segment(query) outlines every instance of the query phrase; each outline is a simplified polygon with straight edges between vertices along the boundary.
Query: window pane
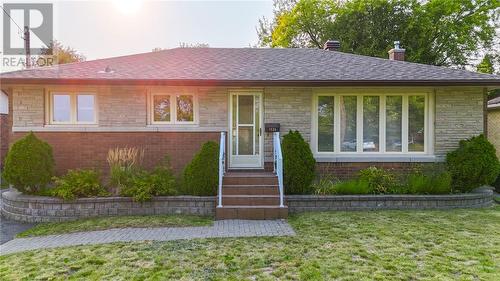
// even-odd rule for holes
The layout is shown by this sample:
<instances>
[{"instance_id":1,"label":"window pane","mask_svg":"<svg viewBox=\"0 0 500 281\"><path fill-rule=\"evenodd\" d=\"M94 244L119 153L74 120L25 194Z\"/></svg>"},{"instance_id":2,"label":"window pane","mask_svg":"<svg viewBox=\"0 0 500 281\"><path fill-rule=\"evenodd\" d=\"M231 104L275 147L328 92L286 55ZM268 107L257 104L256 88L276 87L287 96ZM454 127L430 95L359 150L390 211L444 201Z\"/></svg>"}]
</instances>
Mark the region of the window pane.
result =
<instances>
[{"instance_id":1,"label":"window pane","mask_svg":"<svg viewBox=\"0 0 500 281\"><path fill-rule=\"evenodd\" d=\"M94 122L94 95L78 95L77 98L77 121L80 122Z\"/></svg>"},{"instance_id":2,"label":"window pane","mask_svg":"<svg viewBox=\"0 0 500 281\"><path fill-rule=\"evenodd\" d=\"M379 151L379 108L380 104L379 102L380 98L377 96L363 96L363 101L363 151Z\"/></svg>"},{"instance_id":3,"label":"window pane","mask_svg":"<svg viewBox=\"0 0 500 281\"><path fill-rule=\"evenodd\" d=\"M344 97L340 97L340 116L341 114L340 123L341 151L351 152L353 151L357 151L357 96L346 96Z\"/></svg>"},{"instance_id":4,"label":"window pane","mask_svg":"<svg viewBox=\"0 0 500 281\"><path fill-rule=\"evenodd\" d=\"M254 96L252 95L239 95L238 98L238 123L241 124L253 124L254 104Z\"/></svg>"},{"instance_id":5,"label":"window pane","mask_svg":"<svg viewBox=\"0 0 500 281\"><path fill-rule=\"evenodd\" d=\"M171 120L171 110L170 103L171 105L170 96L168 95L155 95L153 96L154 116L154 121L159 122L170 122Z\"/></svg>"},{"instance_id":6,"label":"window pane","mask_svg":"<svg viewBox=\"0 0 500 281\"><path fill-rule=\"evenodd\" d=\"M259 134L260 130L260 100L259 96L255 96L255 141L254 139L255 144L255 148L254 155L259 155L260 149L260 138Z\"/></svg>"},{"instance_id":7,"label":"window pane","mask_svg":"<svg viewBox=\"0 0 500 281\"><path fill-rule=\"evenodd\" d=\"M409 96L409 113L408 144L408 150L414 152L420 152L424 151L424 146L425 132L424 128L425 120L425 96Z\"/></svg>"},{"instance_id":8,"label":"window pane","mask_svg":"<svg viewBox=\"0 0 500 281\"><path fill-rule=\"evenodd\" d=\"M387 96L386 99L386 151L391 152L402 152L402 96Z\"/></svg>"},{"instance_id":9,"label":"window pane","mask_svg":"<svg viewBox=\"0 0 500 281\"><path fill-rule=\"evenodd\" d=\"M194 109L193 96L191 95L179 95L181 96L177 96L177 121L186 122L190 122L194 121Z\"/></svg>"},{"instance_id":10,"label":"window pane","mask_svg":"<svg viewBox=\"0 0 500 281\"><path fill-rule=\"evenodd\" d=\"M70 122L71 120L71 106L70 95L58 94L54 94L53 97L53 121L56 122Z\"/></svg>"},{"instance_id":11,"label":"window pane","mask_svg":"<svg viewBox=\"0 0 500 281\"><path fill-rule=\"evenodd\" d=\"M253 139L253 126L239 126L238 129L238 155L253 155L253 144L254 146Z\"/></svg>"},{"instance_id":12,"label":"window pane","mask_svg":"<svg viewBox=\"0 0 500 281\"><path fill-rule=\"evenodd\" d=\"M318 151L323 152L333 152L334 150L334 96L319 96L318 99Z\"/></svg>"}]
</instances>

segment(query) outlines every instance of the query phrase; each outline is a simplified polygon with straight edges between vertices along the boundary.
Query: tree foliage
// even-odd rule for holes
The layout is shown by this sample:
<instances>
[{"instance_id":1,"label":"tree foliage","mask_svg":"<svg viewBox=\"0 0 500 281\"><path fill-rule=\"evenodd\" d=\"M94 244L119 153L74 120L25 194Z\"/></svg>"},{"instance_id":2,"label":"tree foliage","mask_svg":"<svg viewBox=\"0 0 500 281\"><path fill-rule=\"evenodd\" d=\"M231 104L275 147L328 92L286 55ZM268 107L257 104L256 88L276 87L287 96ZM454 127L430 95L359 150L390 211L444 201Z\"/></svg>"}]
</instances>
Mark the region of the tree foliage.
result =
<instances>
[{"instance_id":1,"label":"tree foliage","mask_svg":"<svg viewBox=\"0 0 500 281\"><path fill-rule=\"evenodd\" d=\"M77 62L81 62L86 60L85 56L72 48L68 46L65 46L60 42L56 40L53 40L48 48L44 49L42 53L41 57L47 57L51 56L55 58L53 62L56 64L63 64Z\"/></svg>"},{"instance_id":2,"label":"tree foliage","mask_svg":"<svg viewBox=\"0 0 500 281\"><path fill-rule=\"evenodd\" d=\"M352 0L346 1L324 0L281 0L275 2L274 18L270 21L262 18L257 29L261 45L275 47L315 47L320 48L327 39L337 39L341 41L341 51L370 56L387 57L387 52L393 45L393 41L401 41L407 52L406 57L408 61L437 65L464 67L470 63L469 59L477 55L478 50L490 48L496 36L495 29L498 25L499 12L497 0L429 0L425 1L411 0Z\"/></svg>"},{"instance_id":3,"label":"tree foliage","mask_svg":"<svg viewBox=\"0 0 500 281\"><path fill-rule=\"evenodd\" d=\"M477 68L477 72L491 74L495 73L494 72L494 68L491 55L487 54L486 54L482 60L478 65Z\"/></svg>"}]
</instances>

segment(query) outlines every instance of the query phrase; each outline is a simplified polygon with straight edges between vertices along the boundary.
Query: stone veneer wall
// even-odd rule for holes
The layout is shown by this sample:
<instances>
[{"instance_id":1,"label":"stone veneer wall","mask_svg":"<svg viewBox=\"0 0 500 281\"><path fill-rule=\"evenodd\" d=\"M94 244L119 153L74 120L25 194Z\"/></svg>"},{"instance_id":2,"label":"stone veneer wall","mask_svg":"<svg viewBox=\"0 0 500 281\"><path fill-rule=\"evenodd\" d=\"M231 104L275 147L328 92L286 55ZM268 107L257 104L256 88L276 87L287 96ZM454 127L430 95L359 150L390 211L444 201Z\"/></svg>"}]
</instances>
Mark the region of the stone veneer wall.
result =
<instances>
[{"instance_id":1,"label":"stone veneer wall","mask_svg":"<svg viewBox=\"0 0 500 281\"><path fill-rule=\"evenodd\" d=\"M497 109L492 109L488 110L488 138L490 142L494 145L497 151L497 155L500 159L500 108L495 108Z\"/></svg>"},{"instance_id":2,"label":"stone veneer wall","mask_svg":"<svg viewBox=\"0 0 500 281\"><path fill-rule=\"evenodd\" d=\"M106 216L135 215L154 215L177 214L185 214L209 216L213 216L215 211L216 197L179 196L171 197L156 197L150 202L134 202L131 198L119 197L87 198L81 198L74 201L66 201L56 198L25 195L18 192L9 191L2 193L2 215L9 219L26 222L43 222L68 221L83 218Z\"/></svg>"},{"instance_id":3,"label":"stone veneer wall","mask_svg":"<svg viewBox=\"0 0 500 281\"><path fill-rule=\"evenodd\" d=\"M435 102L435 155L441 160L445 158L446 153L458 147L459 141L465 139L484 133L484 96L482 88L455 88L436 89Z\"/></svg>"}]
</instances>

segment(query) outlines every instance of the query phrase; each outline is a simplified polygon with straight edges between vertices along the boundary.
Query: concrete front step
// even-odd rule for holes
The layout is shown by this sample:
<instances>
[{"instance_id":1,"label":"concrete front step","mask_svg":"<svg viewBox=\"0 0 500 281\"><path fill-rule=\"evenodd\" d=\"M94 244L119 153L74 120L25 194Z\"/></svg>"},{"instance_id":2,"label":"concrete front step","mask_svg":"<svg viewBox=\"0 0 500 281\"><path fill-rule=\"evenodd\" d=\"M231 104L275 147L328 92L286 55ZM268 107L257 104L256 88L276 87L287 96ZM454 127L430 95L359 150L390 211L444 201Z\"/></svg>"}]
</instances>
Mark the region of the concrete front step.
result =
<instances>
[{"instance_id":1,"label":"concrete front step","mask_svg":"<svg viewBox=\"0 0 500 281\"><path fill-rule=\"evenodd\" d=\"M249 177L245 176L234 176L224 175L223 181L223 185L276 185L278 184L278 180L276 176L253 176Z\"/></svg>"},{"instance_id":2,"label":"concrete front step","mask_svg":"<svg viewBox=\"0 0 500 281\"><path fill-rule=\"evenodd\" d=\"M216 220L231 219L245 219L252 220L275 219L286 219L288 216L288 207L270 206L239 206L225 205L227 206L217 207L216 210Z\"/></svg>"},{"instance_id":3,"label":"concrete front step","mask_svg":"<svg viewBox=\"0 0 500 281\"><path fill-rule=\"evenodd\" d=\"M254 206L263 205L274 206L279 205L279 195L223 195L223 200L222 198L223 205L244 206Z\"/></svg>"},{"instance_id":4,"label":"concrete front step","mask_svg":"<svg viewBox=\"0 0 500 281\"><path fill-rule=\"evenodd\" d=\"M223 193L223 196L228 195L279 195L279 190L278 185L223 185L222 189Z\"/></svg>"}]
</instances>

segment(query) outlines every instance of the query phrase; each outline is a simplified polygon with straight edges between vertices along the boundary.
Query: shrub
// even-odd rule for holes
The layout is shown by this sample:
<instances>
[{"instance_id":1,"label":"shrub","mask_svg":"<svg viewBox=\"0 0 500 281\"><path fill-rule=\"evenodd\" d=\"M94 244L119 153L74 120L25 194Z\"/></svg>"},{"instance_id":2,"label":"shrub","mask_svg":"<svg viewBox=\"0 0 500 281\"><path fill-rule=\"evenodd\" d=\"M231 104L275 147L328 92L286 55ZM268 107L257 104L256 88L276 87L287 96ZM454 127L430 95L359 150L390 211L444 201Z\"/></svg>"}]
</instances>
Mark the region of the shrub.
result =
<instances>
[{"instance_id":1,"label":"shrub","mask_svg":"<svg viewBox=\"0 0 500 281\"><path fill-rule=\"evenodd\" d=\"M112 185L117 187L130 185L129 181L133 178L133 174L139 170L144 156L144 149L134 148L116 148L108 151L107 161L110 167L110 180Z\"/></svg>"},{"instance_id":2,"label":"shrub","mask_svg":"<svg viewBox=\"0 0 500 281\"><path fill-rule=\"evenodd\" d=\"M329 177L318 179L320 180L315 183L313 183L311 187L315 194L322 195L326 195L335 194L333 188L334 185L336 181L333 179Z\"/></svg>"},{"instance_id":3,"label":"shrub","mask_svg":"<svg viewBox=\"0 0 500 281\"><path fill-rule=\"evenodd\" d=\"M50 182L54 172L54 162L51 145L39 139L31 132L26 136L13 144L8 153L5 162L5 168L3 174L4 179L9 183L14 185L20 192L32 193L36 192Z\"/></svg>"},{"instance_id":4,"label":"shrub","mask_svg":"<svg viewBox=\"0 0 500 281\"><path fill-rule=\"evenodd\" d=\"M447 194L451 193L451 183L452 181L450 172L443 172L436 174L426 175L422 173L414 173L410 174L408 178L407 189L407 193L412 194Z\"/></svg>"},{"instance_id":5,"label":"shrub","mask_svg":"<svg viewBox=\"0 0 500 281\"><path fill-rule=\"evenodd\" d=\"M493 184L493 186L494 186L497 193L500 193L500 173L496 180Z\"/></svg>"},{"instance_id":6,"label":"shrub","mask_svg":"<svg viewBox=\"0 0 500 281\"><path fill-rule=\"evenodd\" d=\"M394 193L394 191L400 189L400 185L398 183L394 174L383 169L374 167L370 167L359 172L360 177L360 181L367 183L371 191L376 194Z\"/></svg>"},{"instance_id":7,"label":"shrub","mask_svg":"<svg viewBox=\"0 0 500 281\"><path fill-rule=\"evenodd\" d=\"M134 201L142 202L151 200L153 196L167 196L176 194L175 178L171 168L168 157L165 157L164 161L150 172L141 169L123 170L120 173L120 195L128 197L133 197Z\"/></svg>"},{"instance_id":8,"label":"shrub","mask_svg":"<svg viewBox=\"0 0 500 281\"><path fill-rule=\"evenodd\" d=\"M357 180L351 180L334 184L333 188L334 194L344 195L348 195L352 194L355 195L368 194L373 193L371 186L366 180L359 179Z\"/></svg>"},{"instance_id":9,"label":"shrub","mask_svg":"<svg viewBox=\"0 0 500 281\"><path fill-rule=\"evenodd\" d=\"M282 145L284 176L284 186L287 194L308 194L312 192L312 182L315 176L315 160L308 144L304 140L298 131L291 131L283 137Z\"/></svg>"},{"instance_id":10,"label":"shrub","mask_svg":"<svg viewBox=\"0 0 500 281\"><path fill-rule=\"evenodd\" d=\"M446 161L449 170L451 174L453 187L456 190L463 192L468 192L482 185L488 185L493 183L500 172L500 164L496 155L496 151L493 145L488 141L484 135L480 135L466 140L461 140L457 149L447 154Z\"/></svg>"},{"instance_id":11,"label":"shrub","mask_svg":"<svg viewBox=\"0 0 500 281\"><path fill-rule=\"evenodd\" d=\"M108 194L106 190L102 186L100 180L100 173L94 170L70 170L67 174L61 177L55 177L53 178L55 186L51 193L54 196L59 197L66 200L74 200L75 198L86 197L100 196L104 196Z\"/></svg>"},{"instance_id":12,"label":"shrub","mask_svg":"<svg viewBox=\"0 0 500 281\"><path fill-rule=\"evenodd\" d=\"M218 184L218 166L219 146L216 142L210 141L204 144L199 152L194 157L190 163L186 166L183 173L182 182L183 189L182 191L184 194L200 196L209 196L216 195Z\"/></svg>"}]
</instances>

